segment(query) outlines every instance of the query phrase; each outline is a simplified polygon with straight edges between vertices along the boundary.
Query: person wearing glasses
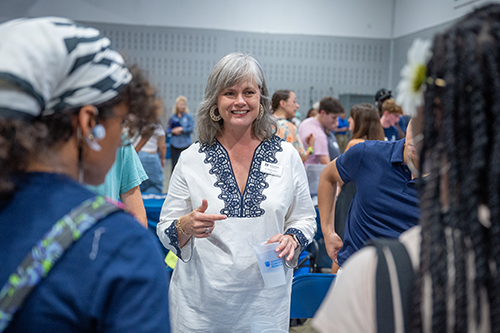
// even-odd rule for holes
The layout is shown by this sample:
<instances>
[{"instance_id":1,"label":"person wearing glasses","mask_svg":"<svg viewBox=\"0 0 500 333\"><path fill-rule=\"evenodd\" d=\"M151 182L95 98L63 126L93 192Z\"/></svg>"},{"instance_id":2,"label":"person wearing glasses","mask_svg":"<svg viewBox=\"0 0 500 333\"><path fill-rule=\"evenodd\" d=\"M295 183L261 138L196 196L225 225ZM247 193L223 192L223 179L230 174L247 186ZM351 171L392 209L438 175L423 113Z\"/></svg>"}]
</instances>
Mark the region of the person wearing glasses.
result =
<instances>
[{"instance_id":1,"label":"person wearing glasses","mask_svg":"<svg viewBox=\"0 0 500 333\"><path fill-rule=\"evenodd\" d=\"M135 149L132 144L138 137L138 135L129 135L128 123L124 123L123 140L123 145L117 150L115 162L109 171L103 184L96 186L88 186L98 194L106 196L115 200L120 200L126 208L128 212L134 216L138 221L142 225L147 228L147 219L145 207L142 199L140 185L149 178ZM140 69L136 66L132 66L130 69L137 82L135 90L147 96L150 96L151 100L155 100L154 91ZM135 115L138 119L140 119L144 129L150 124L157 122L156 115L155 106L150 102L142 112Z\"/></svg>"},{"instance_id":2,"label":"person wearing glasses","mask_svg":"<svg viewBox=\"0 0 500 333\"><path fill-rule=\"evenodd\" d=\"M128 70L121 55L109 47L111 42L96 29L85 27L66 18L48 17L8 21L0 25L0 136L0 320L0 332L169 332L168 289L169 284L159 247L147 230L116 204L90 191L84 184L100 185L115 161L117 149L123 144L122 133L126 127L130 136L141 131L148 116L136 116L149 112L150 97L141 78Z\"/></svg>"}]
</instances>

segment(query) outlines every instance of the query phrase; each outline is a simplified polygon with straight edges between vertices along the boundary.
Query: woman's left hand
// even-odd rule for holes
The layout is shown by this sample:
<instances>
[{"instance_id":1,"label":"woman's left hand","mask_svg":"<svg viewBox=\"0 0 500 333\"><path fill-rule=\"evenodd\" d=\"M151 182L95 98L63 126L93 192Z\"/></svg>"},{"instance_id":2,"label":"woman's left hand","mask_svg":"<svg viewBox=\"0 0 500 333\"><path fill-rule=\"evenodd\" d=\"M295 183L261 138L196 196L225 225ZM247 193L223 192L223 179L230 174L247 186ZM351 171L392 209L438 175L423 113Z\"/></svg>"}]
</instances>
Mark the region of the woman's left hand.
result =
<instances>
[{"instance_id":1,"label":"woman's left hand","mask_svg":"<svg viewBox=\"0 0 500 333\"><path fill-rule=\"evenodd\" d=\"M178 135L182 134L183 130L183 128L179 126L174 128L171 131L172 135Z\"/></svg>"},{"instance_id":2,"label":"woman's left hand","mask_svg":"<svg viewBox=\"0 0 500 333\"><path fill-rule=\"evenodd\" d=\"M290 235L284 235L279 233L275 235L268 240L266 244L278 242L281 243L277 246L276 250L279 254L278 256L281 258L287 255L286 260L289 261L294 257L295 251L297 249L298 245L297 241L295 240L294 236Z\"/></svg>"}]
</instances>

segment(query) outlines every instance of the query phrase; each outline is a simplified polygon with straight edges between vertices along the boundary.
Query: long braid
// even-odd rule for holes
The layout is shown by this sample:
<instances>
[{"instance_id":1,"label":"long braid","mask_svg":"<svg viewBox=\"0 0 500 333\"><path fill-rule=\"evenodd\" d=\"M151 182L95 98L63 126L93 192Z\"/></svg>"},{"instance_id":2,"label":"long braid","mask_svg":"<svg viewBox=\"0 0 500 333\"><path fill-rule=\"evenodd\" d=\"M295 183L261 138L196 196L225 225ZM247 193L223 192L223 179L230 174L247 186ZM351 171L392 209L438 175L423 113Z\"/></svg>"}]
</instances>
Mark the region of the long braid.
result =
<instances>
[{"instance_id":1,"label":"long braid","mask_svg":"<svg viewBox=\"0 0 500 333\"><path fill-rule=\"evenodd\" d=\"M445 238L445 227L455 222L454 218L444 221L442 212L439 206L432 206L435 212L434 219L430 228L433 239L430 255L430 267L429 273L432 278L432 331L437 332L446 331L446 314L447 306L446 301L448 294L448 281L447 270L448 264L446 250L443 246ZM441 186L441 177L440 170L442 166L440 157L448 155L454 158L459 153L450 142L455 135L455 126L448 126L445 130L440 133L435 131L429 134L425 133L425 137L434 135L436 140L427 147L430 149L430 159L432 167L431 172L433 175L431 182L436 182L435 186L438 193L429 204L440 200L439 193L442 191ZM453 105L453 99L454 91L450 90L441 95L436 94L433 108L430 114L431 119L436 117L435 110L440 109L445 106ZM460 59L458 59L454 52L446 52L444 61L447 71L452 71L459 66ZM442 38L442 47L449 49L455 46L456 34L451 34ZM433 126L437 126L441 123L445 123L454 122L446 114L442 114L440 118L435 119ZM460 172L455 167L453 172Z\"/></svg>"},{"instance_id":2,"label":"long braid","mask_svg":"<svg viewBox=\"0 0 500 333\"><path fill-rule=\"evenodd\" d=\"M465 125L468 121L469 111L464 104L457 101L458 90L465 80L461 74L454 77L451 73L459 72L464 60L457 51L459 47L457 40L461 38L458 32L453 31L446 35L444 47L445 61L436 72L436 77L443 77L446 82L450 82L450 89L444 90L440 96L441 102L437 109L445 111L440 112L441 119L438 125L447 124L441 133L438 133L438 145L442 142L445 151L435 157L435 164L439 165L437 172L441 173L443 166L443 156L451 162L449 166L449 174L453 175L448 178L448 185L450 189L448 198L450 203L445 210L441 209L439 224L441 228L451 227L453 246L459 250L453 257L453 267L456 272L453 282L448 275L448 266L440 272L445 276L437 283L443 283L442 288L448 292L440 301L446 304L450 296L448 286L451 282L454 300L456 304L454 318L447 318L446 314L442 317L432 319L441 321L440 328L444 331L450 321L456 327L466 327L467 315L465 311L466 293L465 261L461 250L463 245L455 236L455 230L460 230L460 220L456 209L457 205L451 204L458 200L451 195L461 185L456 181L465 171L461 163L453 163L468 157L464 142L459 142L456 138L464 138L460 123ZM443 249L444 255L438 257L448 265L448 252L445 246L445 238L436 241L439 248ZM440 192L444 190L439 184ZM434 322L434 327L440 324Z\"/></svg>"},{"instance_id":3,"label":"long braid","mask_svg":"<svg viewBox=\"0 0 500 333\"><path fill-rule=\"evenodd\" d=\"M493 115L500 114L500 101L496 94L500 89L500 75L498 63L498 51L493 44L493 39L490 35L491 42L482 44L482 54L485 56L483 61L484 67L482 70L485 75L485 82L483 82L483 99L488 106L483 108L483 118L478 120L482 131L481 135L476 135L475 145L474 149L481 152L484 156L476 158L485 161L484 165L478 166L478 185L482 183L486 190L478 189L477 196L481 202L488 202L490 209L498 205L498 173L499 167L492 162L495 158L491 151L497 147L499 142L497 137L498 129L498 118ZM478 232L483 238L477 237L477 241L472 239L476 260L476 304L480 304L480 287L492 283L489 265L490 258L497 258L497 255L491 253L497 246L495 241L496 237L491 238L491 232L499 232L496 230L489 230L480 223L476 215L469 217L472 222L471 227L475 227L477 231L470 234L474 237ZM476 317L479 321L480 309L478 305ZM497 286L491 286L487 289L500 290ZM488 197L480 193L489 193ZM496 43L500 42L500 39L496 38ZM489 174L489 170L493 170L493 174ZM492 321L492 327L497 327L500 325L493 325ZM498 315L494 319L498 321Z\"/></svg>"},{"instance_id":4,"label":"long braid","mask_svg":"<svg viewBox=\"0 0 500 333\"><path fill-rule=\"evenodd\" d=\"M421 192L421 217L422 235L419 273L416 280L411 327L414 332L424 331L425 317L422 307L425 288L432 287L432 332L446 332L450 323L453 332L477 331L479 327L481 315L485 311L481 296L483 289L488 296L490 318L489 325L493 332L500 332L500 276L497 272L500 267L500 97L500 22L500 5L488 5L470 14L445 33L436 36L432 59L428 67L428 77L443 78L447 86L429 85L425 94L424 121L423 131L424 141L419 166L429 165L431 172ZM491 228L486 228L479 222L478 208L483 203L489 207L491 215ZM452 254L448 250L448 229L453 237ZM440 172L446 171L444 188ZM440 193L446 193L448 206L442 199ZM453 267L448 267L448 258L453 258ZM430 276L431 286L426 286L426 276ZM453 317L448 317L449 309L455 309ZM474 258L472 266L468 258L472 253ZM454 270L454 275L448 275L448 268ZM453 295L447 292L451 287L453 283ZM475 305L475 312L470 312L471 305ZM496 264L492 272L490 262ZM450 308L450 301L454 303Z\"/></svg>"},{"instance_id":5,"label":"long braid","mask_svg":"<svg viewBox=\"0 0 500 333\"><path fill-rule=\"evenodd\" d=\"M465 168L469 163L468 175L464 174L460 179L464 179L462 188L459 192L459 212L458 216L462 217L460 231L464 233L465 245L468 251L474 251L475 258L474 262L475 266L474 295L468 295L467 302L474 305L476 310L474 314L476 322L469 322L469 326L476 325L480 317L481 309L480 292L481 286L484 286L488 273L488 245L483 226L478 222L478 208L480 197L480 185L486 168L486 148L488 144L486 111L487 107L484 97L484 93L486 89L483 75L476 75L485 71L480 64L482 55L474 49L477 49L476 37L481 28L479 22L475 22L473 29L463 29L464 54L468 55L463 64L468 64L462 71L467 81L460 89L459 103L469 106L469 124L460 129L466 132L471 132L469 139L470 143L467 147L470 163L465 158L463 164Z\"/></svg>"},{"instance_id":6,"label":"long braid","mask_svg":"<svg viewBox=\"0 0 500 333\"><path fill-rule=\"evenodd\" d=\"M427 233L422 233L422 242L420 256L420 274L416 276L415 286L413 294L413 315L410 327L416 332L422 332L424 324L422 312L423 300L423 291L425 287L424 275L430 272L432 233ZM423 230L431 229L433 225L438 225L440 212L438 207L432 205L431 203L439 199L439 181L436 181L432 178L439 177L439 172L431 172L429 177L433 179L426 182L425 191L423 191L420 199L421 217L421 224ZM436 130L434 126L431 122L424 122L423 132L426 139L423 143L422 154L426 154L429 146L435 146L437 142L436 139ZM432 117L435 99L436 95L434 91L428 91L426 94L432 103L428 108L424 108L424 118ZM419 168L423 170L424 161L421 157ZM435 165L430 165L430 169L434 171L439 166Z\"/></svg>"},{"instance_id":7,"label":"long braid","mask_svg":"<svg viewBox=\"0 0 500 333\"><path fill-rule=\"evenodd\" d=\"M490 216L491 225L489 232L490 255L488 259L495 264L497 272L492 272L487 285L490 307L490 316L492 331L500 332L500 278L498 275L498 269L500 266L500 247L499 243L500 237L500 140L500 117L496 116L500 114L500 96L497 95L500 90L500 81L499 54L498 50L491 46L485 51L487 62L490 67L487 71L493 79L488 96L491 104L490 112L492 121L489 122L489 132L491 139L489 148L490 152L489 164L489 168L487 172L488 184L488 206L490 210L491 218ZM500 40L500 28L499 24L492 24L492 33L497 44Z\"/></svg>"}]
</instances>

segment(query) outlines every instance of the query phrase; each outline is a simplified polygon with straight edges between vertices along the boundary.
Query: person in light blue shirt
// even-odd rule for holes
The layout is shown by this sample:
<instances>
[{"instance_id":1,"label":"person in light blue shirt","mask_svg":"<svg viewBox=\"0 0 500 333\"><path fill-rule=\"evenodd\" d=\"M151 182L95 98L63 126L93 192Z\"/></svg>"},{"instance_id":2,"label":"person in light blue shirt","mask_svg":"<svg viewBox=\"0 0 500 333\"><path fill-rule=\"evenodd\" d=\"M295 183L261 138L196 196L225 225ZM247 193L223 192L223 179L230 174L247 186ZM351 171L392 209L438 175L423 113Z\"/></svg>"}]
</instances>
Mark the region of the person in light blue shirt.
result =
<instances>
[{"instance_id":1,"label":"person in light blue shirt","mask_svg":"<svg viewBox=\"0 0 500 333\"><path fill-rule=\"evenodd\" d=\"M95 186L88 185L89 189L98 194L109 197L117 201L119 200L124 204L127 209L143 226L147 227L147 219L145 210L141 195L140 187L141 183L148 179L148 177L136 152L132 145L121 146L117 151L115 162L107 174L105 180L101 185Z\"/></svg>"},{"instance_id":2,"label":"person in light blue shirt","mask_svg":"<svg viewBox=\"0 0 500 333\"><path fill-rule=\"evenodd\" d=\"M136 152L132 145L128 145L119 148L117 152L115 162L106 176L106 180L103 184L96 186L88 186L100 194L103 194L115 200L120 200L121 195L138 186L144 181L148 179L148 177Z\"/></svg>"},{"instance_id":3,"label":"person in light blue shirt","mask_svg":"<svg viewBox=\"0 0 500 333\"><path fill-rule=\"evenodd\" d=\"M141 194L140 186L142 182L148 179L148 176L144 169L137 153L131 143L129 136L135 137L135 131L130 131L131 122L122 131L122 140L124 145L117 150L115 161L106 176L104 183L98 186L89 186L90 189L96 193L116 200L120 200L125 206L128 212L134 216L143 226L147 228L147 217ZM139 93L147 94L154 89L149 82L140 68L134 65L130 67L132 75L135 79L132 100L141 98ZM153 93L145 106L135 111L134 116L141 123L146 124L155 123L157 120L156 104L157 98ZM144 131L145 127L142 124L140 132Z\"/></svg>"},{"instance_id":4,"label":"person in light blue shirt","mask_svg":"<svg viewBox=\"0 0 500 333\"><path fill-rule=\"evenodd\" d=\"M190 146L191 142L191 138L190 136L194 128L194 120L187 107L187 98L181 95L182 96L177 97L173 112L168 124L167 133L171 134L170 145L171 160L172 173L179 158L181 152Z\"/></svg>"}]
</instances>

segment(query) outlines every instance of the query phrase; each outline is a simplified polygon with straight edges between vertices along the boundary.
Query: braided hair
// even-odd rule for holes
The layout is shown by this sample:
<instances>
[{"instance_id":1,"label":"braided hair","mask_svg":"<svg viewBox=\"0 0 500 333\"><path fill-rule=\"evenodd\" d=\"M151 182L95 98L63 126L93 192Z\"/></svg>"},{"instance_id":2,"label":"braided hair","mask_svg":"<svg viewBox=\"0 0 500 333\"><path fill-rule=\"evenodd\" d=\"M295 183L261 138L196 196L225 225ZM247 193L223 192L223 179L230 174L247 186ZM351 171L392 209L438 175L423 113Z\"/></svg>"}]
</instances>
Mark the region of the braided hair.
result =
<instances>
[{"instance_id":1,"label":"braided hair","mask_svg":"<svg viewBox=\"0 0 500 333\"><path fill-rule=\"evenodd\" d=\"M423 112L423 144L420 156L420 170L426 167L430 173L421 191L421 240L420 266L415 285L411 331L454 332L479 331L486 328L493 332L500 332L500 217L500 5L487 5L472 12L444 33L437 35L434 40L433 55L427 70L428 81ZM479 211L489 207L490 219L481 219ZM432 307L431 316L425 316L430 303ZM437 79L444 79L445 85L437 84Z\"/></svg>"}]
</instances>

